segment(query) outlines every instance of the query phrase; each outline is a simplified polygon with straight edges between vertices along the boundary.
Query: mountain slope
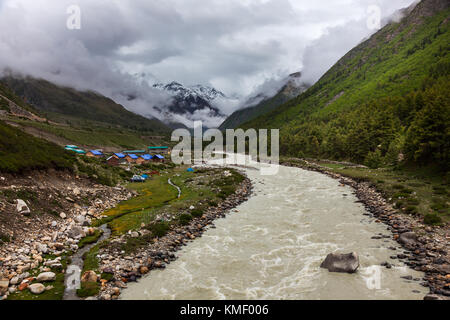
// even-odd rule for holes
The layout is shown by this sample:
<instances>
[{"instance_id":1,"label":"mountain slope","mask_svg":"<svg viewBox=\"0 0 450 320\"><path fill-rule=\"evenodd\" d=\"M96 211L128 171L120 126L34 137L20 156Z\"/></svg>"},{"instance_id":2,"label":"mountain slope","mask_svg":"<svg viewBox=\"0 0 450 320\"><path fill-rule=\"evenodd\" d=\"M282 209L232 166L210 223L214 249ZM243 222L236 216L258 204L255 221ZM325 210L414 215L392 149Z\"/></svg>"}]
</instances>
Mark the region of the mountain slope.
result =
<instances>
[{"instance_id":1,"label":"mountain slope","mask_svg":"<svg viewBox=\"0 0 450 320\"><path fill-rule=\"evenodd\" d=\"M424 164L435 162L443 168L449 168L450 115L449 80L450 64L449 1L441 0L423 0L398 23L390 23L367 40L353 49L342 58L313 86L298 97L269 113L244 124L242 128L281 128L281 153L286 155L324 157L336 159L348 159L376 166L384 162L395 162L404 159Z\"/></svg>"},{"instance_id":2,"label":"mountain slope","mask_svg":"<svg viewBox=\"0 0 450 320\"><path fill-rule=\"evenodd\" d=\"M8 76L0 80L6 85L15 93L35 108L45 114L49 119L57 121L76 120L82 120L89 121L139 130L155 133L166 133L170 130L158 120L146 118L126 110L123 106L116 103L112 100L97 93L93 92L82 92L71 88L61 87L42 79L35 79L30 77L22 78Z\"/></svg>"},{"instance_id":3,"label":"mountain slope","mask_svg":"<svg viewBox=\"0 0 450 320\"><path fill-rule=\"evenodd\" d=\"M247 103L248 107L236 111L227 118L219 127L220 130L233 129L246 122L254 119L275 109L284 103L297 96L307 89L307 85L300 82L301 77L301 73L295 73L290 75L285 85L279 90L275 96L266 98L256 104L252 104L251 102ZM259 95L251 99L258 99Z\"/></svg>"}]
</instances>

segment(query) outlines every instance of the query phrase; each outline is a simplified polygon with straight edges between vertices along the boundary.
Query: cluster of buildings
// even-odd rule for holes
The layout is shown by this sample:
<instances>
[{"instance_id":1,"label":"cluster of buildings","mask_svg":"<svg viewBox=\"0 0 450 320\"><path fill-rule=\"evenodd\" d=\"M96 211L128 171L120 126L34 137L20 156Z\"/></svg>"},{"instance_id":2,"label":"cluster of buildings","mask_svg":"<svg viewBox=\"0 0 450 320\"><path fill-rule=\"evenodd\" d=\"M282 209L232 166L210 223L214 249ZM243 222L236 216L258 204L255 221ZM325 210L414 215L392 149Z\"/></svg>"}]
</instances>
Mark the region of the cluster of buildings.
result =
<instances>
[{"instance_id":1,"label":"cluster of buildings","mask_svg":"<svg viewBox=\"0 0 450 320\"><path fill-rule=\"evenodd\" d=\"M114 153L106 155L100 150L90 150L86 151L76 146L72 145L66 145L65 149L76 153L82 155L89 157L101 158L105 158L108 164L114 166L118 166L124 164L135 164L139 165L151 162L165 162L165 156L170 155L170 149L166 146L152 146L148 147L148 150L135 150L123 151L119 153Z\"/></svg>"}]
</instances>

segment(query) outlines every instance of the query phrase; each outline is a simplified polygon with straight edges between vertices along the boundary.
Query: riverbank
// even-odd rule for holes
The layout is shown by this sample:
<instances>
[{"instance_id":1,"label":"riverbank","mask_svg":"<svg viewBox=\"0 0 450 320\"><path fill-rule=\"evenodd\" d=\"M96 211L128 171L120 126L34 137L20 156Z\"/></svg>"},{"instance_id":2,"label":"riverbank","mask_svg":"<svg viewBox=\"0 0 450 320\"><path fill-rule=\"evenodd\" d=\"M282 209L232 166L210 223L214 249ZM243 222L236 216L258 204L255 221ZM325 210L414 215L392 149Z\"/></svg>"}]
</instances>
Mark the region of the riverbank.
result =
<instances>
[{"instance_id":1,"label":"riverbank","mask_svg":"<svg viewBox=\"0 0 450 320\"><path fill-rule=\"evenodd\" d=\"M386 224L393 237L406 251L400 252L393 252L391 259L402 261L415 270L424 272L425 276L422 285L430 288L430 293L424 299L436 300L441 299L450 299L450 259L448 252L450 237L448 225L438 226L431 226L423 224L423 219L410 215L406 215L397 209L370 183L364 180L334 172L332 169L303 160L290 158L280 161L282 165L301 168L307 170L319 172L338 180L343 184L353 188L357 197L371 215L376 218L376 222ZM384 266L390 267L389 263Z\"/></svg>"}]
</instances>

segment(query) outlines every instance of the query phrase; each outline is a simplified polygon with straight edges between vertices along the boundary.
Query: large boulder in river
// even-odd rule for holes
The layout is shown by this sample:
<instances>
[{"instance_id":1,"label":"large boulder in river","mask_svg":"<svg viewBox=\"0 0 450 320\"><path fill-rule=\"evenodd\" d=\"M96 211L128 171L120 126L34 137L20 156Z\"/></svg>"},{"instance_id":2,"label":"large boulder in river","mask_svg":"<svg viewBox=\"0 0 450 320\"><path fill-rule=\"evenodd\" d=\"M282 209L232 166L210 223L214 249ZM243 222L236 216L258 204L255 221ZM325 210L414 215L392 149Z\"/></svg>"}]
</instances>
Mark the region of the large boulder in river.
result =
<instances>
[{"instance_id":1,"label":"large boulder in river","mask_svg":"<svg viewBox=\"0 0 450 320\"><path fill-rule=\"evenodd\" d=\"M326 259L322 263L320 266L322 268L328 269L328 271L332 272L355 273L359 266L359 258L357 252L351 252L353 253L345 254L331 253L327 255Z\"/></svg>"},{"instance_id":2,"label":"large boulder in river","mask_svg":"<svg viewBox=\"0 0 450 320\"><path fill-rule=\"evenodd\" d=\"M408 247L414 247L417 243L417 235L413 232L405 232L400 235L398 241L402 244Z\"/></svg>"}]
</instances>

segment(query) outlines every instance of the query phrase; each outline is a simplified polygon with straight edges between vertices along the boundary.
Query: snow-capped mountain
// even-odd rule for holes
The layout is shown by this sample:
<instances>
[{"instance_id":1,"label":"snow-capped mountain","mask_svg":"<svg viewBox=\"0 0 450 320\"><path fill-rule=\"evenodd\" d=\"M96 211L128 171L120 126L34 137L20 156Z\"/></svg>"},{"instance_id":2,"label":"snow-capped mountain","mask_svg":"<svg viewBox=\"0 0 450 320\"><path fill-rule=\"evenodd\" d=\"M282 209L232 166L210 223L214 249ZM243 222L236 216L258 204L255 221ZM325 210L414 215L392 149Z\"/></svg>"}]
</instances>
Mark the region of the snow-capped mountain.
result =
<instances>
[{"instance_id":1,"label":"snow-capped mountain","mask_svg":"<svg viewBox=\"0 0 450 320\"><path fill-rule=\"evenodd\" d=\"M199 120L208 120L210 126L218 126L225 118L225 114L221 110L220 106L228 99L225 94L211 87L202 85L185 86L175 81L167 84L159 83L154 84L153 87L167 93L173 97L172 101L167 105L155 108L164 115L167 120L166 123L177 126L177 123L180 122L187 125L184 121L177 121L182 118L180 116L190 121Z\"/></svg>"}]
</instances>

